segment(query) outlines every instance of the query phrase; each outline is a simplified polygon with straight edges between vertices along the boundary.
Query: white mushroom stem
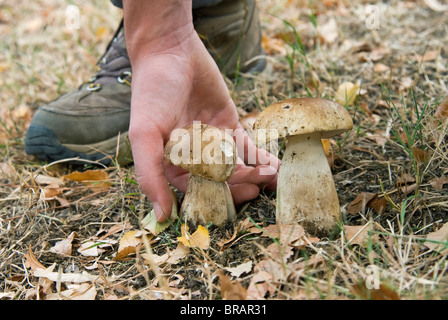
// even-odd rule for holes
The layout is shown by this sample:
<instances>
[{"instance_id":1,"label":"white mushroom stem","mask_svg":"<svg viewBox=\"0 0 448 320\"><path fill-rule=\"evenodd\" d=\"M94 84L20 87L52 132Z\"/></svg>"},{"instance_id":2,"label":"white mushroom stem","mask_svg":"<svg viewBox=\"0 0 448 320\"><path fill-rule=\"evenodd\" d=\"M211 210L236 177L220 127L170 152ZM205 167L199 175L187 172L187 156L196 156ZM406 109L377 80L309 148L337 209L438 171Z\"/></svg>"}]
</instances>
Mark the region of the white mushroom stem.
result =
<instances>
[{"instance_id":1,"label":"white mushroom stem","mask_svg":"<svg viewBox=\"0 0 448 320\"><path fill-rule=\"evenodd\" d=\"M301 135L288 137L288 141L279 171L277 195L277 222L286 224L299 223L318 233L321 231L328 232L336 224L340 217L340 211L339 202L333 179L332 173L326 158L319 133Z\"/></svg>"},{"instance_id":2,"label":"white mushroom stem","mask_svg":"<svg viewBox=\"0 0 448 320\"><path fill-rule=\"evenodd\" d=\"M190 173L189 177L187 189L181 208L181 212L188 222L196 225L200 224L205 225L209 223L219 226L224 226L227 221L232 221L236 218L236 213L231 193L226 181L220 182L213 181Z\"/></svg>"}]
</instances>

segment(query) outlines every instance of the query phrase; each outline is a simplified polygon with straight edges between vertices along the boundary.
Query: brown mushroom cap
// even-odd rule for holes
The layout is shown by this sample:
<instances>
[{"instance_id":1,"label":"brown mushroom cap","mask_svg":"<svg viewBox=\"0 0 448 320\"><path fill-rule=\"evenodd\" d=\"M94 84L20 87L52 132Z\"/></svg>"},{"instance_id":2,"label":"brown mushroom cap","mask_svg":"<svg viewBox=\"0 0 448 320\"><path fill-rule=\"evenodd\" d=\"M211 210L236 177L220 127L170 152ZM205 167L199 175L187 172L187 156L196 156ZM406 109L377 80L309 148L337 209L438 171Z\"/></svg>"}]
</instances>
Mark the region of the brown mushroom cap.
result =
<instances>
[{"instance_id":1,"label":"brown mushroom cap","mask_svg":"<svg viewBox=\"0 0 448 320\"><path fill-rule=\"evenodd\" d=\"M182 128L181 134L176 139L168 141L165 147L165 158L168 162L186 170L192 174L197 175L210 180L220 182L228 180L235 170L237 155L236 145L233 139L228 133L221 129L205 124L193 124ZM179 163L171 159L173 148L180 151L188 150L189 154L185 155L177 154L175 156L184 160ZM195 159L200 163L195 163L194 152L195 145L200 143L200 159ZM189 135L189 137L181 137L184 135Z\"/></svg>"},{"instance_id":2,"label":"brown mushroom cap","mask_svg":"<svg viewBox=\"0 0 448 320\"><path fill-rule=\"evenodd\" d=\"M269 106L258 116L254 124L254 130L260 129L275 130L278 135L274 137L267 132L267 136L265 142L272 139L285 138L289 136L320 132L323 139L335 136L352 129L353 123L350 115L344 107L337 103L323 98L293 98L280 101Z\"/></svg>"}]
</instances>

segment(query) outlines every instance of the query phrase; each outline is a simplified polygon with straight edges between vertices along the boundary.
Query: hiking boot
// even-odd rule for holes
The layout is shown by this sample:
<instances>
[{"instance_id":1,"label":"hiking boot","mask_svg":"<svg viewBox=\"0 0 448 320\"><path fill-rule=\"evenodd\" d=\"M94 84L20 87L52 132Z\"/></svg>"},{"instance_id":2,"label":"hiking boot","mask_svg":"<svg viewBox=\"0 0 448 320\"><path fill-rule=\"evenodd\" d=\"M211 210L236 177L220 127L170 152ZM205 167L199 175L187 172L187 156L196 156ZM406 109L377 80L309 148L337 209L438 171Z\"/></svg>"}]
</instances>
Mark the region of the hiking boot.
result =
<instances>
[{"instance_id":1,"label":"hiking boot","mask_svg":"<svg viewBox=\"0 0 448 320\"><path fill-rule=\"evenodd\" d=\"M120 25L102 58L98 62L99 70L90 81L80 86L76 91L64 95L38 109L32 119L25 138L25 152L45 161L54 161L64 159L84 159L109 165L113 160L122 165L132 162L132 155L128 137L130 113L132 71L125 44L123 25L122 20ZM225 0L217 5L205 8L193 9L194 25L203 42L223 73L231 78L243 72L255 72L264 70L264 59L256 59L264 54L261 44L261 33L255 0Z\"/></svg>"}]
</instances>

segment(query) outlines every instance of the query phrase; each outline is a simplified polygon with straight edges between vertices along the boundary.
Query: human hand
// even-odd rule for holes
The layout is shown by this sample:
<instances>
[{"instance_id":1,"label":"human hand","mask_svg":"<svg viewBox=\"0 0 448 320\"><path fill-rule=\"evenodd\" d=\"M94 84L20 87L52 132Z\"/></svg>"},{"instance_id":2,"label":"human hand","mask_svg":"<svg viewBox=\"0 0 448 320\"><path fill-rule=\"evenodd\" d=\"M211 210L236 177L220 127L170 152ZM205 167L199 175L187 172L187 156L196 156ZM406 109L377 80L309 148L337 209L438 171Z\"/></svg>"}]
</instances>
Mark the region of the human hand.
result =
<instances>
[{"instance_id":1,"label":"human hand","mask_svg":"<svg viewBox=\"0 0 448 320\"><path fill-rule=\"evenodd\" d=\"M129 30L140 30L134 23L126 24L126 1L125 3L125 28L129 53L133 69L131 115L129 132L139 186L146 195L152 204L158 221L163 222L170 216L173 200L169 186L169 182L182 192L186 191L188 176L187 172L166 162L163 155L164 147L174 129L179 128L197 121L224 129L232 129L241 159L239 159L236 170L228 182L235 204L237 205L257 197L261 187L275 188L279 161L276 157L261 149L257 149L239 123L236 109L218 67L207 51L194 29L192 23L186 23L170 31L162 32L147 41L137 40ZM244 164L245 156L251 153L257 155L255 163L251 165Z\"/></svg>"}]
</instances>

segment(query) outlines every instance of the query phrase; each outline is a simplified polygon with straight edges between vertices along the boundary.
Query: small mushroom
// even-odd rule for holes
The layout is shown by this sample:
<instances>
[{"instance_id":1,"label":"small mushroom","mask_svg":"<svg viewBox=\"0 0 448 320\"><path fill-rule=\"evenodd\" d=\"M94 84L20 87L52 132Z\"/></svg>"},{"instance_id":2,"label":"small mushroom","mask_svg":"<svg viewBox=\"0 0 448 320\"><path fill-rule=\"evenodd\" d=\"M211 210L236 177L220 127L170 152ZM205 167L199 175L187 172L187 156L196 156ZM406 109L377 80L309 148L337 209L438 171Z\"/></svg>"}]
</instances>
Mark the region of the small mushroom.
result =
<instances>
[{"instance_id":1,"label":"small mushroom","mask_svg":"<svg viewBox=\"0 0 448 320\"><path fill-rule=\"evenodd\" d=\"M266 108L257 118L253 128L257 131L257 143L266 142L272 139L286 138L287 142L282 159L277 182L277 198L276 219L278 223L290 224L299 223L311 233L321 235L330 233L340 219L341 214L338 197L334 183L331 170L324 152L321 139L330 138L352 129L353 123L350 115L345 108L334 102L320 98L294 98L284 100L273 104ZM260 134L260 129L265 129L265 135Z\"/></svg>"},{"instance_id":2,"label":"small mushroom","mask_svg":"<svg viewBox=\"0 0 448 320\"><path fill-rule=\"evenodd\" d=\"M165 147L165 159L172 164L189 171L188 185L181 208L179 213L192 225L211 223L220 227L224 226L227 221L233 221L237 215L230 190L226 181L230 178L234 171L236 166L237 152L235 143L231 135L221 129L209 125L194 123L195 124L174 131Z\"/></svg>"}]
</instances>

